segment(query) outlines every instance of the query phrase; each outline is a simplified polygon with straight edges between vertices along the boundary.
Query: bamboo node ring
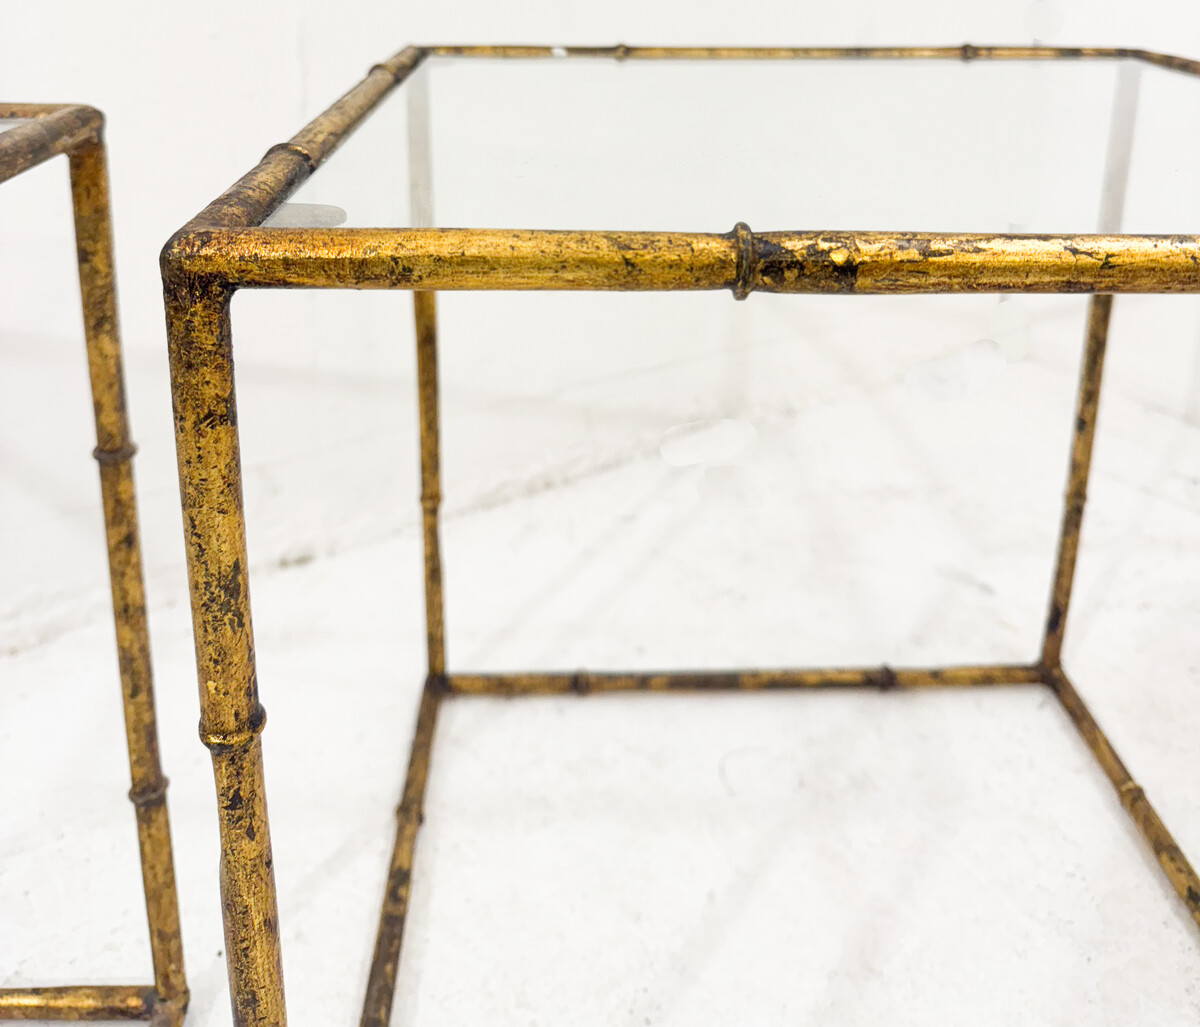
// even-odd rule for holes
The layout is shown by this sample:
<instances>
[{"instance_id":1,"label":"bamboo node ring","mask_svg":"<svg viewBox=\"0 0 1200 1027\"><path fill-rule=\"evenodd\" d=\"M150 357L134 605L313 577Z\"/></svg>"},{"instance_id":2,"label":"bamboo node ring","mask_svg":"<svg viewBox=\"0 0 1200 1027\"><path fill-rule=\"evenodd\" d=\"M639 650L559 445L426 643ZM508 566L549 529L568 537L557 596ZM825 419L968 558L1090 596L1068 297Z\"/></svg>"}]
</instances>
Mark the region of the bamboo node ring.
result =
<instances>
[{"instance_id":1,"label":"bamboo node ring","mask_svg":"<svg viewBox=\"0 0 1200 1027\"><path fill-rule=\"evenodd\" d=\"M112 465L122 463L131 459L137 453L137 446L131 442L127 442L116 449L106 449L97 445L92 451L92 455L95 460L102 465Z\"/></svg>"},{"instance_id":2,"label":"bamboo node ring","mask_svg":"<svg viewBox=\"0 0 1200 1027\"><path fill-rule=\"evenodd\" d=\"M211 752L229 752L250 747L264 728L266 719L266 709L257 702L252 710L247 727L227 732L216 732L206 730L202 721L200 728L200 740Z\"/></svg>"},{"instance_id":3,"label":"bamboo node ring","mask_svg":"<svg viewBox=\"0 0 1200 1027\"><path fill-rule=\"evenodd\" d=\"M128 793L128 798L135 808L140 809L160 805L164 802L168 784L168 778L162 777L156 781L139 788L133 786Z\"/></svg>"},{"instance_id":4,"label":"bamboo node ring","mask_svg":"<svg viewBox=\"0 0 1200 1027\"><path fill-rule=\"evenodd\" d=\"M269 149L264 155L264 160L272 154L281 151L294 153L302 157L305 161L310 171L315 171L318 165L318 163L309 152L306 148L293 142L286 142L276 144Z\"/></svg>"},{"instance_id":5,"label":"bamboo node ring","mask_svg":"<svg viewBox=\"0 0 1200 1027\"><path fill-rule=\"evenodd\" d=\"M752 276L754 263L754 239L752 231L745 222L738 222L733 229L733 235L736 246L735 278L733 286L734 299L745 300L753 288Z\"/></svg>"}]
</instances>

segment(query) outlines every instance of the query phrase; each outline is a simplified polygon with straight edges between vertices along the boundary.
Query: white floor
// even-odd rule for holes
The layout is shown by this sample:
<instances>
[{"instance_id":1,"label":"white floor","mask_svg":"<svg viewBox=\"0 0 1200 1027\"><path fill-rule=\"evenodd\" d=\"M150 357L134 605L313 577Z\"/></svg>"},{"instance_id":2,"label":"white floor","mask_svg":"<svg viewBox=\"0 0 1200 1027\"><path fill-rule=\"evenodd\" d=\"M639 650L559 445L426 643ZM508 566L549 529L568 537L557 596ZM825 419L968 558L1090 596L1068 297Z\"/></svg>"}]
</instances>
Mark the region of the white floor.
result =
<instances>
[{"instance_id":1,"label":"white floor","mask_svg":"<svg viewBox=\"0 0 1200 1027\"><path fill-rule=\"evenodd\" d=\"M1200 937L1068 721L1041 688L946 693L603 697L450 703L439 726L394 1024L936 1024L1186 1025L1200 1019ZM1027 660L1035 653L1050 574L1083 313L1081 299L900 301L751 297L462 297L443 300L448 655L453 669L771 666ZM259 683L269 718L264 740L291 1020L295 1025L357 1021L422 671L422 610L407 298L336 295L287 315L282 297L239 296L235 304ZM0 465L0 984L147 980L148 961L98 530L82 361L75 341L4 337ZM1067 660L1081 691L1186 851L1200 859L1195 690L1200 686L1200 429L1195 411L1195 312L1182 301L1129 299L1119 302ZM135 347L129 359L161 724L195 1027L229 1023L216 876L215 810L207 754L200 745L162 358ZM352 304L372 305L393 336L344 337L338 316Z\"/></svg>"}]
</instances>

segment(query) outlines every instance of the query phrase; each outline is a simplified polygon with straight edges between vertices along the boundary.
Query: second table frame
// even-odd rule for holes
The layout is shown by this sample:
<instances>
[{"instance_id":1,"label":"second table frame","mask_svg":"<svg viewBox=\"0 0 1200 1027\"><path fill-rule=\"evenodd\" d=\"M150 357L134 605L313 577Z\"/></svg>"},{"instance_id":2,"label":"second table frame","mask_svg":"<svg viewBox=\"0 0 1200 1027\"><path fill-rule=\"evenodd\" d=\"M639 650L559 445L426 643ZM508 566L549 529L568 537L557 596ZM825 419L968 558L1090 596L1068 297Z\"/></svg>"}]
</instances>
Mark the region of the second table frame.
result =
<instances>
[{"instance_id":1,"label":"second table frame","mask_svg":"<svg viewBox=\"0 0 1200 1027\"><path fill-rule=\"evenodd\" d=\"M98 463L106 534L109 572L131 782L129 801L134 805L154 979L153 985L79 985L0 988L0 1020L149 1020L161 1027L180 1027L188 1004L175 873L166 800L168 782L161 769L132 461L137 449L130 437L117 313L104 118L98 109L77 105L0 103L0 120L24 121L0 135L0 183L62 154L68 157L84 328L96 434L93 456Z\"/></svg>"}]
</instances>

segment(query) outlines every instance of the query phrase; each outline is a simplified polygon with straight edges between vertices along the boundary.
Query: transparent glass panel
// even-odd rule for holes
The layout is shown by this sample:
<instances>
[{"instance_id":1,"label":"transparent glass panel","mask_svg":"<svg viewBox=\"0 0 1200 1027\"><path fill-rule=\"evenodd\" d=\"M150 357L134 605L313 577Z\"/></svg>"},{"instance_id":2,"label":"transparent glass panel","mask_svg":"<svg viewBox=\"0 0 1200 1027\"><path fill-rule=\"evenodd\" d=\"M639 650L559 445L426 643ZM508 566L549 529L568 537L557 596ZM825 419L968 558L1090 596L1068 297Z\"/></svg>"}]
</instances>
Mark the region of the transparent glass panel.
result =
<instances>
[{"instance_id":1,"label":"transparent glass panel","mask_svg":"<svg viewBox=\"0 0 1200 1027\"><path fill-rule=\"evenodd\" d=\"M1095 231L1113 98L1122 62L790 61L615 61L581 60L432 59L416 74L429 76L434 224L445 226L726 231L740 219L760 231L803 228L1072 233ZM1189 175L1200 157L1200 141L1180 129L1179 110L1200 102L1199 83L1179 73L1140 64L1141 86L1125 231L1190 233L1200 229L1200 207ZM408 81L389 98L293 199L342 208L351 227L408 225Z\"/></svg>"}]
</instances>

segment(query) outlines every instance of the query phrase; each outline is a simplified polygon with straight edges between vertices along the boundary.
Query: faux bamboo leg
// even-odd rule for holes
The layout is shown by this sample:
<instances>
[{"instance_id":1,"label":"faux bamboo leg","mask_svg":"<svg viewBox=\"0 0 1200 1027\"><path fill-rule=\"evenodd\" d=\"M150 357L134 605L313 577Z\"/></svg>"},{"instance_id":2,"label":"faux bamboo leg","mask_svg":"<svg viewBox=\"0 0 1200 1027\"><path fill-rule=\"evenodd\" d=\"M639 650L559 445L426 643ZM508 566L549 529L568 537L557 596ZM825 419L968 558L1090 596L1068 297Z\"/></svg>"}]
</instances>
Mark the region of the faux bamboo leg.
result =
<instances>
[{"instance_id":1,"label":"faux bamboo leg","mask_svg":"<svg viewBox=\"0 0 1200 1027\"><path fill-rule=\"evenodd\" d=\"M1112 295L1094 295L1090 301L1077 398L1072 450L1055 571L1040 663L1049 668L1059 668L1083 516L1105 354L1113 300ZM1104 171L1097 222L1100 233L1115 234L1121 232L1138 106L1141 70L1137 64L1128 61L1118 69L1111 111Z\"/></svg>"},{"instance_id":2,"label":"faux bamboo leg","mask_svg":"<svg viewBox=\"0 0 1200 1027\"><path fill-rule=\"evenodd\" d=\"M1090 299L1087 329L1076 406L1072 449L1057 556L1041 657L1042 664L1049 668L1059 668L1079 542L1093 445L1104 358L1113 299L1111 295L1095 295Z\"/></svg>"},{"instance_id":3,"label":"faux bamboo leg","mask_svg":"<svg viewBox=\"0 0 1200 1027\"><path fill-rule=\"evenodd\" d=\"M411 878L417 834L423 819L423 805L435 725L441 695L438 680L430 676L422 693L402 798L396 810L396 834L360 1023L360 1027L389 1027L400 953L411 888Z\"/></svg>"},{"instance_id":4,"label":"faux bamboo leg","mask_svg":"<svg viewBox=\"0 0 1200 1027\"><path fill-rule=\"evenodd\" d=\"M408 901L416 838L422 819L423 802L438 704L445 682L445 662L439 528L440 482L438 390L437 382L435 293L414 292L414 309L416 321L419 420L421 459L421 500L423 527L428 674L422 696L403 794L396 812L397 828L361 1019L361 1027L388 1027Z\"/></svg>"},{"instance_id":5,"label":"faux bamboo leg","mask_svg":"<svg viewBox=\"0 0 1200 1027\"><path fill-rule=\"evenodd\" d=\"M221 847L221 882L228 974L236 1027L286 1027L277 907L259 735L266 717L258 700L248 587L244 515L233 371L228 291L221 286L185 278L166 282L166 303L177 449L201 707L200 734L211 752L218 800Z\"/></svg>"},{"instance_id":6,"label":"faux bamboo leg","mask_svg":"<svg viewBox=\"0 0 1200 1027\"><path fill-rule=\"evenodd\" d=\"M438 679L445 674L445 653L439 515L441 497L439 411L435 293L418 291L413 294L415 312L421 463L421 502L423 530L428 673Z\"/></svg>"},{"instance_id":7,"label":"faux bamboo leg","mask_svg":"<svg viewBox=\"0 0 1200 1027\"><path fill-rule=\"evenodd\" d=\"M181 1022L188 1001L166 796L167 783L160 764L132 463L135 448L129 434L116 310L106 160L102 142L98 140L71 151L70 166L83 311L97 439L94 455L99 463L116 634L132 785L129 797L135 808L159 1016L172 1025Z\"/></svg>"},{"instance_id":8,"label":"faux bamboo leg","mask_svg":"<svg viewBox=\"0 0 1200 1027\"><path fill-rule=\"evenodd\" d=\"M439 403L437 346L436 293L432 291L413 291L416 346L421 474L421 498L424 557L428 674L437 679L445 674L443 595L439 530L439 510L441 501ZM429 68L421 68L411 76L406 86L409 160L409 221L416 226L433 225L433 184Z\"/></svg>"},{"instance_id":9,"label":"faux bamboo leg","mask_svg":"<svg viewBox=\"0 0 1200 1027\"><path fill-rule=\"evenodd\" d=\"M1137 784L1067 677L1061 670L1055 669L1047 673L1047 682L1055 691L1079 732L1117 792L1121 802L1153 853L1164 874L1185 905L1196 924L1200 927L1200 879L1142 790Z\"/></svg>"}]
</instances>

